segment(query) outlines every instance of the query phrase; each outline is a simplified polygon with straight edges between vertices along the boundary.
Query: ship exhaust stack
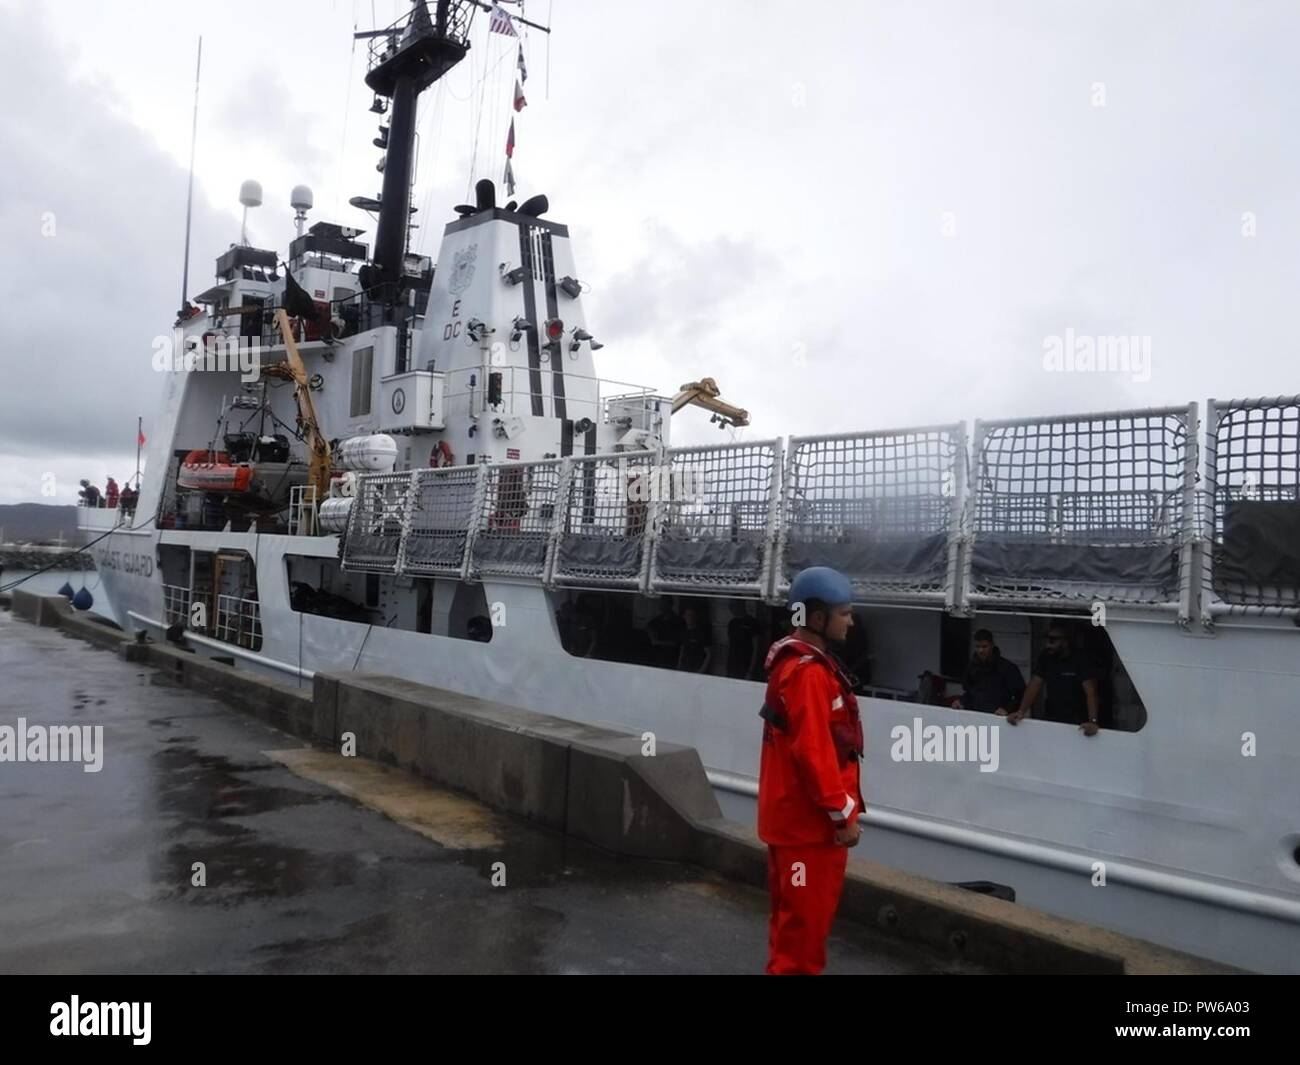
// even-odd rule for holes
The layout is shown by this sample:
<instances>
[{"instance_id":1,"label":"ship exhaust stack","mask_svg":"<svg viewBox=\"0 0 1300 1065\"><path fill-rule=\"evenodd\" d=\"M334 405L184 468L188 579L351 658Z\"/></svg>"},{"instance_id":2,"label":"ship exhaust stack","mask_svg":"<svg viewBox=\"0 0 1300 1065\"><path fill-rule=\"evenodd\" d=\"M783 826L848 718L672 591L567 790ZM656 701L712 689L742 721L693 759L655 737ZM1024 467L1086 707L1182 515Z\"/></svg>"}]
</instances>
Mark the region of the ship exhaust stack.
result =
<instances>
[{"instance_id":1,"label":"ship exhaust stack","mask_svg":"<svg viewBox=\"0 0 1300 1065\"><path fill-rule=\"evenodd\" d=\"M377 97L391 100L390 115L374 260L362 283L369 289L381 288L373 294L390 303L399 302L409 222L418 96L464 58L467 50L468 5L461 0L438 0L433 19L424 0L415 0L410 14L386 29L356 34L370 39L370 66L365 81Z\"/></svg>"}]
</instances>

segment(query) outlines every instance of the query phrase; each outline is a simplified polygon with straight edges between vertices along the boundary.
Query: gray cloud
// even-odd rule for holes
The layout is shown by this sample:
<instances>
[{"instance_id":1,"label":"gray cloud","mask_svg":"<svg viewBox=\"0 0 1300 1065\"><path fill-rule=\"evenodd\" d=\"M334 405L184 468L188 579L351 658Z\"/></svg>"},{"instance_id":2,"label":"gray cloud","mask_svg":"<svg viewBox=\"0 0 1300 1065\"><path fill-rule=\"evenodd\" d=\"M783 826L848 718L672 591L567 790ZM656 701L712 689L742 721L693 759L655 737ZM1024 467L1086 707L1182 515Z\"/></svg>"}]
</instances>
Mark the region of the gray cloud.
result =
<instances>
[{"instance_id":1,"label":"gray cloud","mask_svg":"<svg viewBox=\"0 0 1300 1065\"><path fill-rule=\"evenodd\" d=\"M768 436L1174 403L1297 390L1290 326L1300 234L1297 72L1291 52L1300 17L1292 3L1181 3L1175 23L1161 5L944 2L850 5L795 17L786 4L664 1L650 5L557 5L549 84L544 40L529 37L529 106L518 119L520 195L548 192L554 220L570 224L590 328L606 345L597 362L608 375L669 390L707 372L754 415L753 435ZM19 311L1 349L0 456L130 448L135 411L152 412L149 340L168 326L177 298L185 174L144 133L113 116L124 110L104 86L70 85L46 27L0 10L0 83L31 106L0 114L0 219L8 246L0 274ZM276 31L244 36L211 26L221 71L204 113L203 155L268 180L268 208L252 224L287 235L286 181L313 181L321 204L377 190L368 99L354 66L347 154L336 160L351 14L302 4L265 12ZM472 176L499 175L507 112L482 120L476 173L467 176L477 94L471 73L496 53L480 45L453 78L439 120L427 103L421 126L420 246L429 253ZM1067 331L1151 337L1152 379L1044 372L1044 341ZM180 44L176 25L125 26L110 18L80 56L114 55L113 84L157 92L142 57ZM232 239L238 223L198 202L193 273L207 283L212 257ZM60 34L75 42L78 16L58 8ZM58 238L39 237L43 211L56 211ZM1091 106L1095 84L1105 84L1106 107ZM1256 218L1256 236L1241 234L1246 211ZM309 72L286 87L290 62Z\"/></svg>"},{"instance_id":2,"label":"gray cloud","mask_svg":"<svg viewBox=\"0 0 1300 1065\"><path fill-rule=\"evenodd\" d=\"M0 175L5 253L0 259L0 288L9 299L3 344L3 385L0 389L0 453L45 467L71 455L134 454L136 415L143 414L148 432L161 382L151 366L153 337L168 333L180 299L187 175L140 130L119 117L108 89L101 84L72 82L64 73L69 58L56 47L41 19L0 7L0 63L6 85L23 85L22 95L0 113L0 144L8 145ZM229 223L198 196L195 201L191 291L198 291L211 275L210 257L230 231Z\"/></svg>"}]
</instances>

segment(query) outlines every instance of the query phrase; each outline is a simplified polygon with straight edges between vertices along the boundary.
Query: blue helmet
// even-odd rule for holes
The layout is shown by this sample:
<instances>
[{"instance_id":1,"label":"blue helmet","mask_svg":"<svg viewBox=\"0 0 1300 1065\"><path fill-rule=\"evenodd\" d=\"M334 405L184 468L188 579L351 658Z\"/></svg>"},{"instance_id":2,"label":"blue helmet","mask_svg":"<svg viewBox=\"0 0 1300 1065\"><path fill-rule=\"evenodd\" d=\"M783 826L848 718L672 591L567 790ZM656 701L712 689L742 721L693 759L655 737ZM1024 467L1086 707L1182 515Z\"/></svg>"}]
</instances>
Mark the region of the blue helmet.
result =
<instances>
[{"instance_id":1,"label":"blue helmet","mask_svg":"<svg viewBox=\"0 0 1300 1065\"><path fill-rule=\"evenodd\" d=\"M825 566L815 566L800 571L792 580L788 594L788 604L805 603L811 600L819 601L833 607L851 604L853 600L853 593L851 584L847 577L835 570Z\"/></svg>"}]
</instances>

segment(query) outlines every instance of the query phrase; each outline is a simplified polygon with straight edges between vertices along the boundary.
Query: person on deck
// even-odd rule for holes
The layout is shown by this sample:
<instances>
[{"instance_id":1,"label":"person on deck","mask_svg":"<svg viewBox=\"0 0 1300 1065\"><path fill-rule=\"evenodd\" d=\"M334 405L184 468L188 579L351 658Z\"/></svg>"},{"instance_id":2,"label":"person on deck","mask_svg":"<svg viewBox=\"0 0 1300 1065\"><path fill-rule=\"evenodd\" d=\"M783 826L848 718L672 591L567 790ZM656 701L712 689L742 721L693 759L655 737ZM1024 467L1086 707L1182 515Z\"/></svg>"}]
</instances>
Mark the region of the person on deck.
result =
<instances>
[{"instance_id":1,"label":"person on deck","mask_svg":"<svg viewBox=\"0 0 1300 1065\"><path fill-rule=\"evenodd\" d=\"M1063 623L1055 622L1049 627L1047 646L1035 664L1030 682L1023 695L1018 709L1006 715L1008 723L1014 725L1029 716L1040 692L1047 689L1043 714L1044 720L1077 725L1086 736L1095 736L1099 729L1100 704L1098 683L1093 671L1080 651L1073 648L1069 631Z\"/></svg>"},{"instance_id":2,"label":"person on deck","mask_svg":"<svg viewBox=\"0 0 1300 1065\"><path fill-rule=\"evenodd\" d=\"M683 624L681 645L677 666L679 670L701 673L709 673L713 657L711 627L708 615L700 605L689 603L683 607L682 618Z\"/></svg>"},{"instance_id":3,"label":"person on deck","mask_svg":"<svg viewBox=\"0 0 1300 1065\"><path fill-rule=\"evenodd\" d=\"M678 668L685 635L685 628L683 622L674 609L671 597L666 596L661 599L659 611L647 624L646 630L650 648L650 664L671 669Z\"/></svg>"},{"instance_id":4,"label":"person on deck","mask_svg":"<svg viewBox=\"0 0 1300 1065\"><path fill-rule=\"evenodd\" d=\"M974 633L974 653L963 678L963 693L960 699L954 702L954 707L1005 715L1019 708L1026 686L1019 668L1001 655L990 630L981 628Z\"/></svg>"},{"instance_id":5,"label":"person on deck","mask_svg":"<svg viewBox=\"0 0 1300 1065\"><path fill-rule=\"evenodd\" d=\"M818 974L825 967L826 943L844 883L848 849L858 843L860 832L858 818L863 810L859 765L865 742L852 682L829 648L842 643L852 623L852 585L842 574L825 567L813 567L798 573L790 585L789 602L795 632L773 644L765 660L769 678L761 716L764 720L758 798L758 835L768 846L769 889L771 894L768 974Z\"/></svg>"},{"instance_id":6,"label":"person on deck","mask_svg":"<svg viewBox=\"0 0 1300 1065\"><path fill-rule=\"evenodd\" d=\"M119 487L114 478L108 477L105 492L105 506L110 509L114 509L118 506L119 498Z\"/></svg>"},{"instance_id":7,"label":"person on deck","mask_svg":"<svg viewBox=\"0 0 1300 1065\"><path fill-rule=\"evenodd\" d=\"M758 621L750 615L745 604L740 601L733 601L730 606L731 619L727 626L727 651L726 668L727 676L736 679L757 679L762 647L760 642Z\"/></svg>"}]
</instances>

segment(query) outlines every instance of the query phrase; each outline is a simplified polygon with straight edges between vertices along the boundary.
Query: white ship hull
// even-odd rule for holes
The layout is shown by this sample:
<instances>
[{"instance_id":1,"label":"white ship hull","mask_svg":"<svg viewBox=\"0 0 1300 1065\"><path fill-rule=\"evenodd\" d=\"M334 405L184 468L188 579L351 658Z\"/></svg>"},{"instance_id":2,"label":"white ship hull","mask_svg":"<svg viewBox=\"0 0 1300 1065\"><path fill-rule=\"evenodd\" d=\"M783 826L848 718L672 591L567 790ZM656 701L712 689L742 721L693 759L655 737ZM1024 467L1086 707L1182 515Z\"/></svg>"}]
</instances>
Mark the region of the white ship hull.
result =
<instances>
[{"instance_id":1,"label":"white ship hull","mask_svg":"<svg viewBox=\"0 0 1300 1065\"><path fill-rule=\"evenodd\" d=\"M1294 860L1300 795L1295 694L1300 688L1295 626L1285 619L1224 618L1211 635L1191 635L1161 617L1142 620L1135 615L1110 619L1109 634L1148 709L1149 721L1139 732L1106 732L1087 740L1071 727L1036 721L1001 729L998 771L981 773L975 763L900 763L891 758L890 732L896 725L989 723L989 716L878 698L862 699L868 739L863 788L867 799L865 857L908 871L946 881L988 880L1014 887L1020 903L1244 967L1271 972L1300 972L1300 872ZM752 682L574 657L562 649L551 599L540 586L486 582L487 599L505 606L507 620L487 643L296 613L289 606L284 555L336 558L335 538L165 531L116 532L95 549L106 592L122 627L159 637L164 626L163 582L151 561L158 543L247 552L256 558L263 643L257 653L190 634L199 651L305 684L316 670L382 673L533 710L694 746L699 751L728 816L752 823L759 751L761 686ZM1241 759L1244 733L1254 733L1259 747L1245 774L1224 771L1225 763Z\"/></svg>"}]
</instances>

